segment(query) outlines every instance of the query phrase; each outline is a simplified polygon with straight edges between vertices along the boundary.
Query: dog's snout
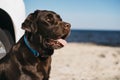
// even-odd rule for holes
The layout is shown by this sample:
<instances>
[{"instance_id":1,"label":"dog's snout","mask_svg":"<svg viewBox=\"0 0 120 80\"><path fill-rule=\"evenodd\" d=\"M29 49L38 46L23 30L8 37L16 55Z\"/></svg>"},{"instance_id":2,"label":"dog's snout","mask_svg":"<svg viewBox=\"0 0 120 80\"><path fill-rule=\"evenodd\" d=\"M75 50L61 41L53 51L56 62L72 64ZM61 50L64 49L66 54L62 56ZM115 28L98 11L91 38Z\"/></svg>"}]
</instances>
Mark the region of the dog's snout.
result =
<instances>
[{"instance_id":1,"label":"dog's snout","mask_svg":"<svg viewBox=\"0 0 120 80\"><path fill-rule=\"evenodd\" d=\"M70 24L68 23L65 24L66 27L70 27Z\"/></svg>"},{"instance_id":2,"label":"dog's snout","mask_svg":"<svg viewBox=\"0 0 120 80\"><path fill-rule=\"evenodd\" d=\"M65 29L69 29L71 26L69 23L65 23Z\"/></svg>"}]
</instances>

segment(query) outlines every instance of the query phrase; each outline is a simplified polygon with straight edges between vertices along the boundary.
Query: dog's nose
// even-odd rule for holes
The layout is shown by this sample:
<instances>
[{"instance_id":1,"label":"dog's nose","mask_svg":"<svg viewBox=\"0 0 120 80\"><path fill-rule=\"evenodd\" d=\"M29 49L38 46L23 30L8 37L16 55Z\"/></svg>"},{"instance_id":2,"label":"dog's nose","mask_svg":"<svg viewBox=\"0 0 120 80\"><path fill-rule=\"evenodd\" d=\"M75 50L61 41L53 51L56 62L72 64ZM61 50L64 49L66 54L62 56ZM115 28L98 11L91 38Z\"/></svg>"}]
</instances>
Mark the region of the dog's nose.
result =
<instances>
[{"instance_id":1,"label":"dog's nose","mask_svg":"<svg viewBox=\"0 0 120 80\"><path fill-rule=\"evenodd\" d=\"M72 26L68 23L65 24L65 29L68 29Z\"/></svg>"}]
</instances>

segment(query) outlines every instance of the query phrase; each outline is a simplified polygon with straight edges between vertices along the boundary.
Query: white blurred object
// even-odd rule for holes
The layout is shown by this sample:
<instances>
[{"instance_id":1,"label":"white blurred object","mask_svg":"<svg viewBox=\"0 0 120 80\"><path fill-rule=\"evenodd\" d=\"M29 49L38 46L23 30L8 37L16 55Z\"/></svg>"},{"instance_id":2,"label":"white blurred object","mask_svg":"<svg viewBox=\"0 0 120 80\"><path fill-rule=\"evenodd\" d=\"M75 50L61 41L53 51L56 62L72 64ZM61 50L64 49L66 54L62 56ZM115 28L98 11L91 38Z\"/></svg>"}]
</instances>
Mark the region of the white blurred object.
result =
<instances>
[{"instance_id":1,"label":"white blurred object","mask_svg":"<svg viewBox=\"0 0 120 80\"><path fill-rule=\"evenodd\" d=\"M21 29L21 25L25 18L25 8L23 0L0 0L0 8L2 9L10 15L8 16L10 16L14 26L13 25L14 28L15 36L14 36L16 40L16 43L18 41L23 34L25 32Z\"/></svg>"}]
</instances>

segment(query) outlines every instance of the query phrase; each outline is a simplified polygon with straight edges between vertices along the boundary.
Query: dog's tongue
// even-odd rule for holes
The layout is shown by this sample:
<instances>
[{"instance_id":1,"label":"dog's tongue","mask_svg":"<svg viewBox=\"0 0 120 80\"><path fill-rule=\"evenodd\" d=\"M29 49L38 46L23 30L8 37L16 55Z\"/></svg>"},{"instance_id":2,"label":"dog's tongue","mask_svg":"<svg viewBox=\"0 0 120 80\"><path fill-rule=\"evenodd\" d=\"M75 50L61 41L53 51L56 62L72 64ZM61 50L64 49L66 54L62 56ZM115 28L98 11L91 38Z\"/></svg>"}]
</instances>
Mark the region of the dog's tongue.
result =
<instances>
[{"instance_id":1,"label":"dog's tongue","mask_svg":"<svg viewBox=\"0 0 120 80\"><path fill-rule=\"evenodd\" d=\"M67 44L67 43L68 42L63 39L58 39L57 41L59 42L64 46Z\"/></svg>"}]
</instances>

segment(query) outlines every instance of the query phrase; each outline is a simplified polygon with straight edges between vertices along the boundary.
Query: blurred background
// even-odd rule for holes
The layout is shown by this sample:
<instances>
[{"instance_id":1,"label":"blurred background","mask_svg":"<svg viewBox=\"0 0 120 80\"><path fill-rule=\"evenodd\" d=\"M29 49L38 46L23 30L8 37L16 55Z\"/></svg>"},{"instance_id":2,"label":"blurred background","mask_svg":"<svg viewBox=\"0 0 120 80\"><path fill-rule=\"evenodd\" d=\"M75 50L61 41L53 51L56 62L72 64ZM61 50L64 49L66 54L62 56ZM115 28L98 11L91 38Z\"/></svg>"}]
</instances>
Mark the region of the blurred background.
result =
<instances>
[{"instance_id":1,"label":"blurred background","mask_svg":"<svg viewBox=\"0 0 120 80\"><path fill-rule=\"evenodd\" d=\"M69 42L91 42L99 44L112 45L120 45L120 0L69 0L71 1L65 0L51 0L53 1L47 0L24 0L26 9L26 16L30 13L35 11L36 9L45 10L50 10L54 11L59 14L60 14L64 21L70 22L72 26L71 34L68 39Z\"/></svg>"}]
</instances>

